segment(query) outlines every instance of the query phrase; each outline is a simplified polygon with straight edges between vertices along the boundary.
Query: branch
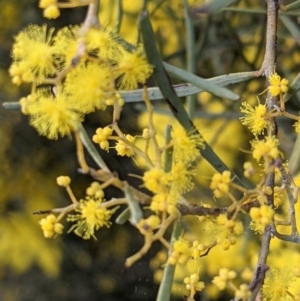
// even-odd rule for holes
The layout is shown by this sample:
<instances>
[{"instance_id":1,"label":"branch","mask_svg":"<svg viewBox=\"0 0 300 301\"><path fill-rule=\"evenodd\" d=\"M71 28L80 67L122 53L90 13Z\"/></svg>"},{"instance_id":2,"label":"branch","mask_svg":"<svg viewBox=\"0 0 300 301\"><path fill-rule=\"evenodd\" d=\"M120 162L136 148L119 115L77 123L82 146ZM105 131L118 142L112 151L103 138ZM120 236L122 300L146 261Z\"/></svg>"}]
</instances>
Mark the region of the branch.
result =
<instances>
[{"instance_id":1,"label":"branch","mask_svg":"<svg viewBox=\"0 0 300 301\"><path fill-rule=\"evenodd\" d=\"M261 67L256 73L257 76L266 75L267 77L272 74L276 65L277 38L277 31L278 15L278 11L279 7L278 0L268 0L267 16L267 22L266 43L266 47L264 59Z\"/></svg>"}]
</instances>

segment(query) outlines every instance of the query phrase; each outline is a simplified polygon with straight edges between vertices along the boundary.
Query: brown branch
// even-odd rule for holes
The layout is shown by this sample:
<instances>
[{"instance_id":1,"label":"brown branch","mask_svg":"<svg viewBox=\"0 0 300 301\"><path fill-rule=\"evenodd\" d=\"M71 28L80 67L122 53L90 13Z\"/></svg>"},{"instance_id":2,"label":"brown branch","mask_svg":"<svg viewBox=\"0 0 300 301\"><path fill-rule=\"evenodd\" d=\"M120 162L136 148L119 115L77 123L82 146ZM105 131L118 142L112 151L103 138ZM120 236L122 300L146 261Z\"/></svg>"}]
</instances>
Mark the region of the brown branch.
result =
<instances>
[{"instance_id":1,"label":"brown branch","mask_svg":"<svg viewBox=\"0 0 300 301\"><path fill-rule=\"evenodd\" d=\"M277 40L277 33L278 13L279 5L278 0L268 0L267 3L268 8L267 9L267 20L266 43L266 47L264 59L260 69L254 74L257 76L265 75L267 77L272 74L276 65Z\"/></svg>"},{"instance_id":2,"label":"brown branch","mask_svg":"<svg viewBox=\"0 0 300 301\"><path fill-rule=\"evenodd\" d=\"M255 301L256 297L259 292L265 276L265 272L266 272L268 268L266 263L269 252L271 239L274 235L273 231L274 225L272 224L264 228L265 229L262 237L262 241L258 258L258 260L253 277L249 286L252 290L252 294L249 301ZM274 182L275 176L274 172L268 175L266 182L266 186L274 187ZM267 201L269 206L273 208L274 194L267 196ZM268 0L271 1L273 0Z\"/></svg>"},{"instance_id":3,"label":"brown branch","mask_svg":"<svg viewBox=\"0 0 300 301\"><path fill-rule=\"evenodd\" d=\"M261 67L257 74L257 76L264 74L269 84L269 76L274 73L275 65L276 67L277 51L277 33L278 13L279 5L278 0L267 0L267 21L266 44L265 56ZM268 270L268 266L266 264L269 252L271 239L274 235L271 230L274 229L274 219L271 225L265 227L257 263L253 277L249 286L252 294L248 301L255 301L260 290L264 280L266 271ZM278 97L272 97L270 93L268 92L266 103L268 112L270 112L274 109L274 105L278 105L279 99ZM270 121L270 125L268 128L268 135L277 135L277 127L275 117ZM268 174L265 185L274 188L274 183L275 176L274 171ZM272 209L274 206L274 189L272 195L267 195L267 203Z\"/></svg>"},{"instance_id":4,"label":"brown branch","mask_svg":"<svg viewBox=\"0 0 300 301\"><path fill-rule=\"evenodd\" d=\"M221 214L225 214L230 215L228 212L228 207L219 207L209 208L202 206L194 204L185 205L181 204L178 204L177 207L182 216L188 215L205 216L217 216ZM261 205L257 200L253 200L253 201L246 203L241 206L241 210L247 212L249 212L251 208L256 207L260 207Z\"/></svg>"},{"instance_id":5,"label":"brown branch","mask_svg":"<svg viewBox=\"0 0 300 301\"><path fill-rule=\"evenodd\" d=\"M152 197L146 194L131 186L129 186L131 191L131 192L138 203L142 205L148 205L151 203ZM111 177L111 173L109 173L103 170L96 170L90 167L88 173L88 174L96 180L102 182L108 181ZM121 181L116 175L111 182L111 185L123 191L125 188L126 183L125 181Z\"/></svg>"}]
</instances>

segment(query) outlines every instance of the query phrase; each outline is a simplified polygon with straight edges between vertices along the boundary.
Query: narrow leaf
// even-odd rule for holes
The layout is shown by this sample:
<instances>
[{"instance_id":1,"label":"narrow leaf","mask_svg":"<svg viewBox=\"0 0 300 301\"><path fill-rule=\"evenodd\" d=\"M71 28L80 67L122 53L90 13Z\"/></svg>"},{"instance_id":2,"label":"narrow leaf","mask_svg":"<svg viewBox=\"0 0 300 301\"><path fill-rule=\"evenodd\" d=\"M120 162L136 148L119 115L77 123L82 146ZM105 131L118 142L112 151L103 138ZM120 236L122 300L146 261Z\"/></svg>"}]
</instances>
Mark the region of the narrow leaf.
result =
<instances>
[{"instance_id":1,"label":"narrow leaf","mask_svg":"<svg viewBox=\"0 0 300 301\"><path fill-rule=\"evenodd\" d=\"M291 84L287 93L284 94L283 98L284 102L286 102L295 94L300 90L300 73L298 73L298 74Z\"/></svg>"},{"instance_id":2,"label":"narrow leaf","mask_svg":"<svg viewBox=\"0 0 300 301\"><path fill-rule=\"evenodd\" d=\"M150 64L155 65L153 76L171 110L175 117L181 124L185 129L188 132L192 131L197 133L202 136L195 127L189 118L180 100L176 94L172 86L169 78L167 73L165 69L159 53L156 47L155 36L150 22L148 13L144 11L140 15L139 20L139 24L144 43L145 50L147 58ZM221 173L226 170L229 170L225 164L215 153L209 145L205 141L205 149L200 148L199 150L202 155L217 171ZM233 182L237 183L244 186L241 180L232 171Z\"/></svg>"},{"instance_id":3,"label":"narrow leaf","mask_svg":"<svg viewBox=\"0 0 300 301\"><path fill-rule=\"evenodd\" d=\"M122 211L118 216L115 221L117 224L121 225L128 221L130 217L130 210L128 207Z\"/></svg>"},{"instance_id":4,"label":"narrow leaf","mask_svg":"<svg viewBox=\"0 0 300 301\"><path fill-rule=\"evenodd\" d=\"M172 287L175 270L176 265L171 265L170 263L166 263L164 270L163 275L156 300L157 301L169 301L171 296L171 289ZM171 240L171 244L173 244L175 240L178 240L180 236L181 232L181 223L180 221L176 221L173 228Z\"/></svg>"},{"instance_id":5,"label":"narrow leaf","mask_svg":"<svg viewBox=\"0 0 300 301\"><path fill-rule=\"evenodd\" d=\"M199 7L195 7L192 11L194 12L192 13L201 13L210 14L214 14L218 13L221 9L226 7L238 1L236 0L212 0Z\"/></svg>"},{"instance_id":6,"label":"narrow leaf","mask_svg":"<svg viewBox=\"0 0 300 301\"><path fill-rule=\"evenodd\" d=\"M300 44L300 34L299 25L294 23L290 16L280 15L279 17L281 21L289 31L294 38L298 44L299 46Z\"/></svg>"},{"instance_id":7,"label":"narrow leaf","mask_svg":"<svg viewBox=\"0 0 300 301\"><path fill-rule=\"evenodd\" d=\"M138 203L135 199L130 189L130 186L127 184L124 189L125 196L128 203L128 207L130 212L130 222L134 225L136 225L143 216L143 213L141 208Z\"/></svg>"},{"instance_id":8,"label":"narrow leaf","mask_svg":"<svg viewBox=\"0 0 300 301\"><path fill-rule=\"evenodd\" d=\"M241 97L228 89L219 86L200 77L186 71L173 66L166 63L164 63L164 67L166 67L167 72L171 75L194 85L195 86L200 88L204 91L206 91L220 97L225 98L232 100L239 100L240 98Z\"/></svg>"}]
</instances>

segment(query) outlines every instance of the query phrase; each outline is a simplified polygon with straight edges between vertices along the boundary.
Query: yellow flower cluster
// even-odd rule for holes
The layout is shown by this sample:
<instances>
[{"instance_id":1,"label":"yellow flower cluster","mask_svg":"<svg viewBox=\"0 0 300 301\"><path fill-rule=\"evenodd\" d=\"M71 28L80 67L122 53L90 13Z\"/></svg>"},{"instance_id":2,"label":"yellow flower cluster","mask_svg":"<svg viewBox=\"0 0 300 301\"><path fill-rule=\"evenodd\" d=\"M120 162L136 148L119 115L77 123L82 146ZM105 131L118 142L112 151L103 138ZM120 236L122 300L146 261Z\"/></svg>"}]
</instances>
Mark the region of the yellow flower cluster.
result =
<instances>
[{"instance_id":1,"label":"yellow flower cluster","mask_svg":"<svg viewBox=\"0 0 300 301\"><path fill-rule=\"evenodd\" d=\"M235 292L235 297L236 299L234 300L248 300L251 296L251 291L249 290L249 286L246 284L241 284L237 290Z\"/></svg>"},{"instance_id":2,"label":"yellow flower cluster","mask_svg":"<svg viewBox=\"0 0 300 301\"><path fill-rule=\"evenodd\" d=\"M160 212L166 212L171 215L176 213L177 209L176 210L176 205L177 201L176 200L176 196L167 192L163 193L159 193L154 195L151 202L150 207L151 210L157 213Z\"/></svg>"},{"instance_id":3,"label":"yellow flower cluster","mask_svg":"<svg viewBox=\"0 0 300 301\"><path fill-rule=\"evenodd\" d=\"M250 216L254 222L260 226L264 227L263 228L271 223L274 215L274 211L270 206L266 205L263 205L258 208L256 207L251 208L250 212Z\"/></svg>"},{"instance_id":4,"label":"yellow flower cluster","mask_svg":"<svg viewBox=\"0 0 300 301\"><path fill-rule=\"evenodd\" d=\"M105 226L109 228L111 224L110 219L112 215L116 209L109 210L101 205L103 201L102 199L95 196L91 197L87 196L85 200L81 200L80 203L79 208L75 209L79 214L71 215L70 213L67 218L67 221L76 222L69 230L68 232L74 231L74 233L84 239L88 239L92 236L96 241L95 230Z\"/></svg>"},{"instance_id":5,"label":"yellow flower cluster","mask_svg":"<svg viewBox=\"0 0 300 301\"><path fill-rule=\"evenodd\" d=\"M29 82L33 83L35 93L26 99L22 98L22 112L30 115L31 124L36 128L41 135L45 135L50 139L56 139L60 136L69 135L79 122L83 122L83 116L98 109L104 109L109 105L114 104L122 106L124 101L116 90L116 83L121 82L117 88L128 89L136 89L139 83L145 83L147 79L153 72L153 68L147 62L141 45L129 53L122 44L118 43L116 35L106 29L99 29L93 28L82 34L78 34L79 27L67 27L60 30L53 36L54 28L47 30L47 26L30 25L16 36L12 51L13 62L9 70L13 82L18 85L24 82ZM56 1L42 0L39 5L45 9L43 13L55 14ZM133 150L125 147L121 141L117 147L119 155L132 156ZM49 83L55 87L38 89L37 85Z\"/></svg>"},{"instance_id":6,"label":"yellow flower cluster","mask_svg":"<svg viewBox=\"0 0 300 301\"><path fill-rule=\"evenodd\" d=\"M257 197L256 195L256 199L261 203L259 204L263 205L267 203L267 196L269 196L273 194L273 191L271 187L269 186L263 186L259 191Z\"/></svg>"},{"instance_id":7,"label":"yellow flower cluster","mask_svg":"<svg viewBox=\"0 0 300 301\"><path fill-rule=\"evenodd\" d=\"M68 102L64 93L58 92L56 96L53 95L49 89L38 89L31 99L31 101L27 108L30 116L30 123L36 128L40 135L44 135L50 139L56 139L60 136L70 135L71 130L75 129L78 123L82 122L83 118L82 114L78 112L72 103Z\"/></svg>"},{"instance_id":8,"label":"yellow flower cluster","mask_svg":"<svg viewBox=\"0 0 300 301\"><path fill-rule=\"evenodd\" d=\"M99 128L96 130L96 134L92 137L93 142L97 143L99 144L101 149L106 150L108 150L109 146L108 138L112 135L113 131L113 129L107 126L103 128Z\"/></svg>"},{"instance_id":9,"label":"yellow flower cluster","mask_svg":"<svg viewBox=\"0 0 300 301\"><path fill-rule=\"evenodd\" d=\"M44 236L47 238L52 238L52 237L62 233L64 228L62 224L57 222L56 216L52 214L51 214L44 218L39 221L41 222L39 222L43 231Z\"/></svg>"},{"instance_id":10,"label":"yellow flower cluster","mask_svg":"<svg viewBox=\"0 0 300 301\"><path fill-rule=\"evenodd\" d=\"M191 190L193 187L192 177L195 173L195 170L193 169L188 170L186 165L182 162L178 162L173 164L172 169L169 173L164 172L161 168L154 168L144 173L143 181L146 188L154 193L150 207L151 210L155 212L161 211L162 212L167 212L170 214L174 214L176 211L176 205L181 196L180 195L185 192Z\"/></svg>"},{"instance_id":11,"label":"yellow flower cluster","mask_svg":"<svg viewBox=\"0 0 300 301\"><path fill-rule=\"evenodd\" d=\"M169 264L174 265L178 264L176 263L184 264L186 263L190 256L190 250L188 242L181 239L182 240L177 240L174 242L172 250L170 255L168 259Z\"/></svg>"},{"instance_id":12,"label":"yellow flower cluster","mask_svg":"<svg viewBox=\"0 0 300 301\"><path fill-rule=\"evenodd\" d=\"M256 136L263 133L264 129L266 129L267 125L267 109L265 105L260 104L255 107L255 108L251 107L248 103L244 102L243 101L241 109L241 112L245 114L245 116L244 117L240 117L242 124L248 126L252 133Z\"/></svg>"},{"instance_id":13,"label":"yellow flower cluster","mask_svg":"<svg viewBox=\"0 0 300 301\"><path fill-rule=\"evenodd\" d=\"M269 82L270 84L268 89L269 89L270 94L274 97L275 97L283 93L286 93L288 90L288 80L285 78L281 79L281 77L276 73L275 73L269 76Z\"/></svg>"},{"instance_id":14,"label":"yellow flower cluster","mask_svg":"<svg viewBox=\"0 0 300 301\"><path fill-rule=\"evenodd\" d=\"M271 160L278 158L280 154L280 152L278 149L279 142L278 139L274 136L270 137L270 136L262 140L253 140L251 143L253 151L252 154L253 158L257 160L258 163L263 158L265 162L269 162Z\"/></svg>"},{"instance_id":15,"label":"yellow flower cluster","mask_svg":"<svg viewBox=\"0 0 300 301\"><path fill-rule=\"evenodd\" d=\"M184 282L186 285L186 289L190 291L191 291L190 298L193 298L196 292L197 291L201 291L203 290L205 286L204 282L200 281L199 280L199 274L198 276L195 272L194 274L190 275L190 277L188 277L184 278Z\"/></svg>"},{"instance_id":16,"label":"yellow flower cluster","mask_svg":"<svg viewBox=\"0 0 300 301\"><path fill-rule=\"evenodd\" d=\"M230 177L231 175L230 171L224 171L222 174L218 173L214 174L214 175L211 182L210 187L214 192L214 196L217 198L219 198L225 195L229 192L229 184L231 181Z\"/></svg>"},{"instance_id":17,"label":"yellow flower cluster","mask_svg":"<svg viewBox=\"0 0 300 301\"><path fill-rule=\"evenodd\" d=\"M104 197L104 192L99 182L95 181L93 182L92 182L90 186L86 189L86 194L89 196L94 196L101 199Z\"/></svg>"},{"instance_id":18,"label":"yellow flower cluster","mask_svg":"<svg viewBox=\"0 0 300 301\"><path fill-rule=\"evenodd\" d=\"M68 96L68 102L72 104L77 110L86 114L92 112L96 109L104 110L106 107L106 100L110 94L114 94L114 86L111 85L112 78L111 77L111 72L108 65L104 63L98 62L89 62L85 64L80 64L71 70L67 75L64 85L64 91Z\"/></svg>"},{"instance_id":19,"label":"yellow flower cluster","mask_svg":"<svg viewBox=\"0 0 300 301\"><path fill-rule=\"evenodd\" d=\"M196 174L196 170L192 168L190 170L185 163L181 161L182 162L177 162L173 164L170 177L171 178L172 186L173 187L175 188L177 192L181 194L191 190L194 186L194 184L192 181L192 177Z\"/></svg>"},{"instance_id":20,"label":"yellow flower cluster","mask_svg":"<svg viewBox=\"0 0 300 301\"><path fill-rule=\"evenodd\" d=\"M134 137L129 134L128 133L125 137L126 141L119 140L115 147L116 150L118 155L121 156L126 156L130 157L134 155L134 150L127 142L134 144L135 140L135 137Z\"/></svg>"},{"instance_id":21,"label":"yellow flower cluster","mask_svg":"<svg viewBox=\"0 0 300 301\"><path fill-rule=\"evenodd\" d=\"M193 257L195 259L199 259L202 253L207 250L207 247L203 244L198 241L198 240L194 240L191 249L191 257Z\"/></svg>"},{"instance_id":22,"label":"yellow flower cluster","mask_svg":"<svg viewBox=\"0 0 300 301\"><path fill-rule=\"evenodd\" d=\"M170 181L170 174L163 171L162 169L158 168L154 168L144 173L143 180L146 188L154 193L167 193L169 189Z\"/></svg>"},{"instance_id":23,"label":"yellow flower cluster","mask_svg":"<svg viewBox=\"0 0 300 301\"><path fill-rule=\"evenodd\" d=\"M137 47L137 50L133 52L129 52L122 49L116 53L115 61L116 59L118 66L115 70L115 75L119 82L120 89L128 89L130 90L138 88L138 83L145 83L146 79L150 77L152 73L152 67L148 64L144 54L142 47Z\"/></svg>"},{"instance_id":24,"label":"yellow flower cluster","mask_svg":"<svg viewBox=\"0 0 300 301\"><path fill-rule=\"evenodd\" d=\"M176 162L189 163L195 160L199 155L199 150L200 148L204 148L204 143L203 138L200 137L199 134L187 134L185 130L182 128L178 128L176 129L175 129L171 132L172 140L174 148L173 155L173 160Z\"/></svg>"},{"instance_id":25,"label":"yellow flower cluster","mask_svg":"<svg viewBox=\"0 0 300 301\"><path fill-rule=\"evenodd\" d=\"M146 219L140 219L137 225L137 227L142 234L145 235L151 235L153 234L153 230L157 229L161 221L159 217L155 215L151 215Z\"/></svg>"},{"instance_id":26,"label":"yellow flower cluster","mask_svg":"<svg viewBox=\"0 0 300 301\"><path fill-rule=\"evenodd\" d=\"M14 60L9 70L13 83L19 85L23 82L31 82L35 79L39 84L44 80L46 76L51 76L55 74L58 62L55 53L55 49L52 43L52 37L54 30L52 27L47 34L47 26L29 25L26 29L18 34L15 38L15 43L13 44L12 55Z\"/></svg>"},{"instance_id":27,"label":"yellow flower cluster","mask_svg":"<svg viewBox=\"0 0 300 301\"><path fill-rule=\"evenodd\" d=\"M243 226L241 222L237 221L229 220L225 214L222 214L217 217L216 222L219 227L220 225L220 227L217 234L217 243L221 246L223 250L228 250L231 246L236 244L236 236L240 236L243 232Z\"/></svg>"},{"instance_id":28,"label":"yellow flower cluster","mask_svg":"<svg viewBox=\"0 0 300 301\"><path fill-rule=\"evenodd\" d=\"M212 281L212 283L216 285L220 290L224 290L226 288L228 281L233 280L236 276L236 272L232 270L230 270L226 268L221 268L219 271L219 275L214 277Z\"/></svg>"}]
</instances>

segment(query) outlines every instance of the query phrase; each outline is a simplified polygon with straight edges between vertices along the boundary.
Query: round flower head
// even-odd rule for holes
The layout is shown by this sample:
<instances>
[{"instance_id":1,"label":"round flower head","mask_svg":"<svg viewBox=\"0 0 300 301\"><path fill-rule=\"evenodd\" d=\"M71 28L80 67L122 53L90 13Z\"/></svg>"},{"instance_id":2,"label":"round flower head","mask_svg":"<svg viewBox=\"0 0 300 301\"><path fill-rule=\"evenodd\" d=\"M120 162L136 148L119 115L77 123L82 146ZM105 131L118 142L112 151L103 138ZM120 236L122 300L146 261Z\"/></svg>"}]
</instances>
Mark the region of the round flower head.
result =
<instances>
[{"instance_id":1,"label":"round flower head","mask_svg":"<svg viewBox=\"0 0 300 301\"><path fill-rule=\"evenodd\" d=\"M262 134L263 130L267 127L267 121L266 117L267 109L265 105L259 104L254 108L249 105L248 103L244 102L243 101L241 109L241 112L245 114L245 116L240 118L242 124L248 126L255 136Z\"/></svg>"},{"instance_id":2,"label":"round flower head","mask_svg":"<svg viewBox=\"0 0 300 301\"><path fill-rule=\"evenodd\" d=\"M105 109L106 105L105 101L107 97L105 93L108 92L112 92L110 88L111 84L110 76L110 72L108 68L104 65L100 65L95 63L90 63L88 64L81 64L72 70L68 75L66 79L65 86L65 91L69 96L69 103L71 103L75 109L79 110L80 112L87 113L93 112L96 109Z\"/></svg>"},{"instance_id":3,"label":"round flower head","mask_svg":"<svg viewBox=\"0 0 300 301\"><path fill-rule=\"evenodd\" d=\"M69 135L76 125L77 124L82 121L82 117L79 113L74 111L72 105L67 101L66 96L62 93L58 93L55 98L48 89L39 89L34 97L35 98L29 106L30 122L37 130L40 134L46 136L50 139L57 139L59 135L62 136Z\"/></svg>"},{"instance_id":4,"label":"round flower head","mask_svg":"<svg viewBox=\"0 0 300 301\"><path fill-rule=\"evenodd\" d=\"M116 58L117 64L114 71L115 77L119 79L120 88L126 90L130 90L138 88L138 83L144 84L151 75L153 71L153 66L149 65L144 55L142 47L138 47L135 51L129 52L124 49L120 53Z\"/></svg>"},{"instance_id":5,"label":"round flower head","mask_svg":"<svg viewBox=\"0 0 300 301\"><path fill-rule=\"evenodd\" d=\"M258 163L262 158L266 161L270 160L271 159L275 159L279 157L280 153L279 149L278 151L278 146L279 142L277 138L273 137L266 137L266 139L262 140L254 140L251 142L253 151L252 155L254 159L256 159Z\"/></svg>"},{"instance_id":6,"label":"round flower head","mask_svg":"<svg viewBox=\"0 0 300 301\"><path fill-rule=\"evenodd\" d=\"M180 127L181 128L175 129L171 132L173 145L174 145L173 158L176 161L185 163L193 161L199 156L199 148L204 148L204 142L202 137L197 133L187 133L184 129Z\"/></svg>"},{"instance_id":7,"label":"round flower head","mask_svg":"<svg viewBox=\"0 0 300 301\"><path fill-rule=\"evenodd\" d=\"M67 219L68 221L77 222L69 230L68 232L74 231L75 234L85 239L90 239L92 236L96 241L95 231L104 226L109 227L111 226L110 218L117 208L112 210L109 210L101 205L102 203L102 199L95 196L91 197L87 196L85 200L81 200L79 208L75 209L79 214L73 215L69 214Z\"/></svg>"},{"instance_id":8,"label":"round flower head","mask_svg":"<svg viewBox=\"0 0 300 301\"><path fill-rule=\"evenodd\" d=\"M12 64L17 64L19 68L18 71L23 81L29 82L35 80L39 83L43 81L45 77L50 76L55 74L56 70L55 48L52 44L52 36L54 29L50 29L47 34L47 29L46 25L41 26L35 25L30 25L19 33L15 38L15 42L13 45L12 55L14 63ZM11 76L15 76L12 68L10 71Z\"/></svg>"},{"instance_id":9,"label":"round flower head","mask_svg":"<svg viewBox=\"0 0 300 301\"><path fill-rule=\"evenodd\" d=\"M263 288L262 290L264 299L271 301L286 300L287 294L287 292L291 286L292 282L296 280L295 277L291 271L285 270L279 271L281 270L275 269L273 268L266 273L266 276L264 281ZM293 300L291 299L289 298L289 300Z\"/></svg>"}]
</instances>

